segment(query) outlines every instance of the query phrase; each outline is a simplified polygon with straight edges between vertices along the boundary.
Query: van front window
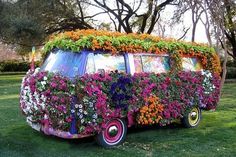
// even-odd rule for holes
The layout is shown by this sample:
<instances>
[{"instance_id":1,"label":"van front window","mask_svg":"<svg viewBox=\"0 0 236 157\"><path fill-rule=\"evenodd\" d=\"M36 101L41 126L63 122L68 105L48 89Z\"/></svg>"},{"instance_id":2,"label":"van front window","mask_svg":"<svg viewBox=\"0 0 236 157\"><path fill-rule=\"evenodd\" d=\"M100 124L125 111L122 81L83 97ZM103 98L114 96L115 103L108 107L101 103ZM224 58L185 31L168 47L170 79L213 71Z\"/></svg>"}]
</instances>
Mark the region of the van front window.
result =
<instances>
[{"instance_id":1,"label":"van front window","mask_svg":"<svg viewBox=\"0 0 236 157\"><path fill-rule=\"evenodd\" d=\"M47 71L55 73L59 73L65 76L72 78L79 74L79 68L81 67L82 59L82 55L79 53L67 52L60 50L56 50L58 51L51 52L43 64L40 70L43 71Z\"/></svg>"}]
</instances>

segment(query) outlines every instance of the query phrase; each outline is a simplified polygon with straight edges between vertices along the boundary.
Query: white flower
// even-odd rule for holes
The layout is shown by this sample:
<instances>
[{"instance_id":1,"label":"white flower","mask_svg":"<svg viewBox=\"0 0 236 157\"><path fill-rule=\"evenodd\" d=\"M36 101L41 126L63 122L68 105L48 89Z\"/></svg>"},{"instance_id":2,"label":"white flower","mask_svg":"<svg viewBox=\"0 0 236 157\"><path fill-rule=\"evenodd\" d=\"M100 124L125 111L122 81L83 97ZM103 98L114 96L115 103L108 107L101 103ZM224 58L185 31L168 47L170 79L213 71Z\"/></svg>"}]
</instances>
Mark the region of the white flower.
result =
<instances>
[{"instance_id":1,"label":"white flower","mask_svg":"<svg viewBox=\"0 0 236 157\"><path fill-rule=\"evenodd\" d=\"M41 106L44 111L45 108L45 103L41 103Z\"/></svg>"},{"instance_id":2,"label":"white flower","mask_svg":"<svg viewBox=\"0 0 236 157\"><path fill-rule=\"evenodd\" d=\"M77 104L75 104L75 108L78 108L80 106Z\"/></svg>"},{"instance_id":3,"label":"white flower","mask_svg":"<svg viewBox=\"0 0 236 157\"><path fill-rule=\"evenodd\" d=\"M32 118L33 117L29 116L26 118L26 122L30 125L32 125Z\"/></svg>"},{"instance_id":4,"label":"white flower","mask_svg":"<svg viewBox=\"0 0 236 157\"><path fill-rule=\"evenodd\" d=\"M89 104L90 109L91 108L93 107L93 103L91 101Z\"/></svg>"},{"instance_id":5,"label":"white flower","mask_svg":"<svg viewBox=\"0 0 236 157\"><path fill-rule=\"evenodd\" d=\"M81 123L84 123L85 120L83 119L81 119Z\"/></svg>"},{"instance_id":6,"label":"white flower","mask_svg":"<svg viewBox=\"0 0 236 157\"><path fill-rule=\"evenodd\" d=\"M41 83L43 86L46 85L46 81L41 81Z\"/></svg>"},{"instance_id":7,"label":"white flower","mask_svg":"<svg viewBox=\"0 0 236 157\"><path fill-rule=\"evenodd\" d=\"M88 114L87 111L84 111L84 115L87 115Z\"/></svg>"},{"instance_id":8,"label":"white flower","mask_svg":"<svg viewBox=\"0 0 236 157\"><path fill-rule=\"evenodd\" d=\"M34 107L35 110L38 110L38 108L36 104Z\"/></svg>"},{"instance_id":9,"label":"white flower","mask_svg":"<svg viewBox=\"0 0 236 157\"><path fill-rule=\"evenodd\" d=\"M22 110L26 113L29 112L30 108L28 105L25 109Z\"/></svg>"},{"instance_id":10,"label":"white flower","mask_svg":"<svg viewBox=\"0 0 236 157\"><path fill-rule=\"evenodd\" d=\"M83 102L87 103L89 101L87 99L83 99Z\"/></svg>"},{"instance_id":11,"label":"white flower","mask_svg":"<svg viewBox=\"0 0 236 157\"><path fill-rule=\"evenodd\" d=\"M82 113L84 111L81 109L79 109L79 112Z\"/></svg>"},{"instance_id":12,"label":"white flower","mask_svg":"<svg viewBox=\"0 0 236 157\"><path fill-rule=\"evenodd\" d=\"M201 74L204 75L205 74L204 70L201 70Z\"/></svg>"},{"instance_id":13,"label":"white flower","mask_svg":"<svg viewBox=\"0 0 236 157\"><path fill-rule=\"evenodd\" d=\"M83 117L82 113L79 117L81 120Z\"/></svg>"},{"instance_id":14,"label":"white flower","mask_svg":"<svg viewBox=\"0 0 236 157\"><path fill-rule=\"evenodd\" d=\"M48 119L48 117L45 113L44 115L44 119Z\"/></svg>"},{"instance_id":15,"label":"white flower","mask_svg":"<svg viewBox=\"0 0 236 157\"><path fill-rule=\"evenodd\" d=\"M45 77L44 75L43 80L45 80L46 82L47 78L46 75Z\"/></svg>"},{"instance_id":16,"label":"white flower","mask_svg":"<svg viewBox=\"0 0 236 157\"><path fill-rule=\"evenodd\" d=\"M27 76L29 74L31 70L28 70L26 74Z\"/></svg>"},{"instance_id":17,"label":"white flower","mask_svg":"<svg viewBox=\"0 0 236 157\"><path fill-rule=\"evenodd\" d=\"M97 113L95 113L95 115L94 113L92 117L95 119L97 119Z\"/></svg>"},{"instance_id":18,"label":"white flower","mask_svg":"<svg viewBox=\"0 0 236 157\"><path fill-rule=\"evenodd\" d=\"M75 109L74 111L72 108L71 113L75 113Z\"/></svg>"},{"instance_id":19,"label":"white flower","mask_svg":"<svg viewBox=\"0 0 236 157\"><path fill-rule=\"evenodd\" d=\"M41 70L39 69L41 68L37 67L34 72L35 75L37 73Z\"/></svg>"},{"instance_id":20,"label":"white flower","mask_svg":"<svg viewBox=\"0 0 236 157\"><path fill-rule=\"evenodd\" d=\"M81 109L83 107L82 104L79 104L79 108Z\"/></svg>"},{"instance_id":21,"label":"white flower","mask_svg":"<svg viewBox=\"0 0 236 157\"><path fill-rule=\"evenodd\" d=\"M25 100L27 100L27 96L24 95L23 98Z\"/></svg>"}]
</instances>

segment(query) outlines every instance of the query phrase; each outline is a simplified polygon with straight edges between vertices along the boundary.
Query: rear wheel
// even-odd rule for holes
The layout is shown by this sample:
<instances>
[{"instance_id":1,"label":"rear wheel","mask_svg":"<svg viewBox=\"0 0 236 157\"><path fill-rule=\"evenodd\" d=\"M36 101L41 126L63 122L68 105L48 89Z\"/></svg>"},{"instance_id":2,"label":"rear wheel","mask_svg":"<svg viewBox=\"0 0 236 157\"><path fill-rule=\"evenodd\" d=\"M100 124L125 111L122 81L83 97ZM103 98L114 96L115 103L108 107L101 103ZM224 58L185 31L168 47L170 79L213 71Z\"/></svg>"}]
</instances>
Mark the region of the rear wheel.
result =
<instances>
[{"instance_id":1,"label":"rear wheel","mask_svg":"<svg viewBox=\"0 0 236 157\"><path fill-rule=\"evenodd\" d=\"M96 140L98 144L104 147L112 147L120 144L125 140L127 131L127 126L124 120L118 119L113 119L107 122L105 127L103 131L102 131L96 136Z\"/></svg>"},{"instance_id":2,"label":"rear wheel","mask_svg":"<svg viewBox=\"0 0 236 157\"><path fill-rule=\"evenodd\" d=\"M194 107L190 109L183 118L182 121L182 125L183 123L184 127L189 128L193 128L197 126L198 126L199 123L201 119L201 111L199 107Z\"/></svg>"}]
</instances>

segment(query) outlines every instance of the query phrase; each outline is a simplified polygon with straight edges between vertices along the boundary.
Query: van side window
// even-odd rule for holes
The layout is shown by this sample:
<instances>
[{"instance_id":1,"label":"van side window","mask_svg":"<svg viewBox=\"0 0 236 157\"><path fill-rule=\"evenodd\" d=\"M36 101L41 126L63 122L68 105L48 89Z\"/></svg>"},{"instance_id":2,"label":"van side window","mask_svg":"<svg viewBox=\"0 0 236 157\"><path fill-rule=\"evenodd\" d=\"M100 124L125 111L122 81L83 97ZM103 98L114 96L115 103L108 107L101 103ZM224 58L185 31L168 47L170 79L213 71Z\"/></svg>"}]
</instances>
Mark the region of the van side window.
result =
<instances>
[{"instance_id":1,"label":"van side window","mask_svg":"<svg viewBox=\"0 0 236 157\"><path fill-rule=\"evenodd\" d=\"M143 67L141 57L141 55L135 55L133 56L134 60L135 70L136 73L140 73L143 72Z\"/></svg>"},{"instance_id":2,"label":"van side window","mask_svg":"<svg viewBox=\"0 0 236 157\"><path fill-rule=\"evenodd\" d=\"M98 72L101 69L106 70L104 71L109 72L117 70L120 72L126 72L125 60L123 55L113 56L115 55L107 54L99 54L89 53L87 60L86 71L86 73L90 73L89 74Z\"/></svg>"},{"instance_id":3,"label":"van side window","mask_svg":"<svg viewBox=\"0 0 236 157\"><path fill-rule=\"evenodd\" d=\"M148 72L161 73L166 72L170 70L170 61L168 56L164 56L146 55L134 55L134 59L135 71L136 73L143 72Z\"/></svg>"},{"instance_id":4,"label":"van side window","mask_svg":"<svg viewBox=\"0 0 236 157\"><path fill-rule=\"evenodd\" d=\"M203 69L201 62L200 63L199 59L192 57L183 57L182 60L182 66L184 71L199 71Z\"/></svg>"}]
</instances>

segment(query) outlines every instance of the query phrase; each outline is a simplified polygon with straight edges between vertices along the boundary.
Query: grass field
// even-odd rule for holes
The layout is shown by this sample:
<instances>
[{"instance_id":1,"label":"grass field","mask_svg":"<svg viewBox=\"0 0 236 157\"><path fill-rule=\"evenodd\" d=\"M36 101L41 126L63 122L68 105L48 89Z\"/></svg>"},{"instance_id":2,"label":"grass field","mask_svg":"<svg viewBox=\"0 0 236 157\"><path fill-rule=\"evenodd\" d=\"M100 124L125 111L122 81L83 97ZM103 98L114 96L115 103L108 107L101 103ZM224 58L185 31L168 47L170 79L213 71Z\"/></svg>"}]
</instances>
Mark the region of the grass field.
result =
<instances>
[{"instance_id":1,"label":"grass field","mask_svg":"<svg viewBox=\"0 0 236 157\"><path fill-rule=\"evenodd\" d=\"M19 92L22 75L4 75L0 77L0 157L54 157L64 157L101 156L133 156L185 156L236 156L236 83L225 84L223 91L223 96L217 109L215 112L204 111L202 120L198 128L188 129L182 128L180 124L176 124L166 127L136 128L129 129L126 141L121 145L113 149L105 149L98 146L92 137L78 140L66 140L55 137L44 135L31 129L26 123L19 109Z\"/></svg>"}]
</instances>

